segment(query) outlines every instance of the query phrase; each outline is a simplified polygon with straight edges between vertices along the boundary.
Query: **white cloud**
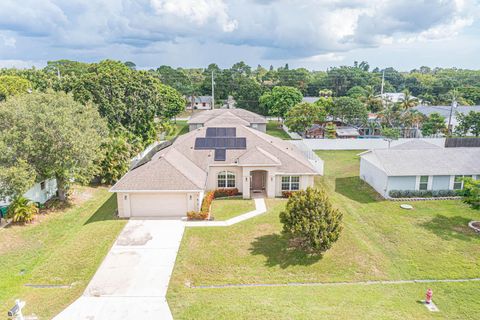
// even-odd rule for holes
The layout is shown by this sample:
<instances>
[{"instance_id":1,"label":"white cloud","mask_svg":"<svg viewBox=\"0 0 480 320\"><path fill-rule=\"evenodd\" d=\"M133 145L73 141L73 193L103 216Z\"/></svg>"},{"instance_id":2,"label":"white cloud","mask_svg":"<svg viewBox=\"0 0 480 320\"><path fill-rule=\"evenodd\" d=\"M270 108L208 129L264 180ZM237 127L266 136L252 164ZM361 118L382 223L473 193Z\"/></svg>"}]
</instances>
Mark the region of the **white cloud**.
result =
<instances>
[{"instance_id":1,"label":"white cloud","mask_svg":"<svg viewBox=\"0 0 480 320\"><path fill-rule=\"evenodd\" d=\"M221 0L150 0L151 4L157 15L173 15L200 26L204 25L213 19L219 24L224 32L233 32L237 27L238 22L235 20L230 18L227 11L227 5ZM184 21L178 21L178 23L184 23Z\"/></svg>"},{"instance_id":2,"label":"white cloud","mask_svg":"<svg viewBox=\"0 0 480 320\"><path fill-rule=\"evenodd\" d=\"M8 36L1 34L0 35L0 39L3 43L4 46L14 48L16 45L16 39L13 37Z\"/></svg>"}]
</instances>

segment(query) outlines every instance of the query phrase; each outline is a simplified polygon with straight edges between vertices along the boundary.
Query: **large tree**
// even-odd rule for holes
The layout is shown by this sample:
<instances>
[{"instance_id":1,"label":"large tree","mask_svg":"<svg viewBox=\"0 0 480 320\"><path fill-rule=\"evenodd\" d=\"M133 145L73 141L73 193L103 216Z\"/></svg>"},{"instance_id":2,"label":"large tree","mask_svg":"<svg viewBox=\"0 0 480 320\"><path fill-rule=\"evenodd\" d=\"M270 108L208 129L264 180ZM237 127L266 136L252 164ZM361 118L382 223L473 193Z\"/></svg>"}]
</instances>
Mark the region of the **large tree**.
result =
<instances>
[{"instance_id":1,"label":"large tree","mask_svg":"<svg viewBox=\"0 0 480 320\"><path fill-rule=\"evenodd\" d=\"M35 171L35 180L40 181L47 178L56 178L60 199L65 200L70 181L88 182L98 170L96 163L103 157L100 146L107 133L106 123L100 116L95 107L91 105L83 105L73 100L71 95L59 92L49 92L47 93L35 93L14 97L0 104L0 138L3 145L8 146L7 156L2 156L0 166L8 168L20 161L24 161Z\"/></svg>"},{"instance_id":2,"label":"large tree","mask_svg":"<svg viewBox=\"0 0 480 320\"><path fill-rule=\"evenodd\" d=\"M284 118L288 110L297 104L302 101L302 96L301 92L297 89L293 87L283 86L277 86L270 91L263 94L259 99L260 105L266 109L270 115L279 117Z\"/></svg>"},{"instance_id":3,"label":"large tree","mask_svg":"<svg viewBox=\"0 0 480 320\"><path fill-rule=\"evenodd\" d=\"M368 112L364 104L358 100L353 98L347 97L340 97L334 99L333 108L330 115L335 119L339 119L344 123L351 125L365 123L368 116Z\"/></svg>"},{"instance_id":4,"label":"large tree","mask_svg":"<svg viewBox=\"0 0 480 320\"><path fill-rule=\"evenodd\" d=\"M430 114L426 120L424 121L422 126L421 131L424 136L430 136L435 135L441 133L445 133L447 129L445 122L445 118L438 113L434 113Z\"/></svg>"},{"instance_id":5,"label":"large tree","mask_svg":"<svg viewBox=\"0 0 480 320\"><path fill-rule=\"evenodd\" d=\"M185 107L185 100L176 90L161 84L159 80L146 72L133 70L118 61L105 60L97 64L92 64L86 73L81 77L73 91L76 100L85 103L90 101L96 104L101 115L106 119L111 129L115 131L125 129L137 136L146 144L153 142L157 137L155 118L167 119L179 113Z\"/></svg>"},{"instance_id":6,"label":"large tree","mask_svg":"<svg viewBox=\"0 0 480 320\"><path fill-rule=\"evenodd\" d=\"M32 84L26 79L22 77L11 75L0 76L0 101L6 100L10 96L21 94L25 94L32 89Z\"/></svg>"},{"instance_id":7,"label":"large tree","mask_svg":"<svg viewBox=\"0 0 480 320\"><path fill-rule=\"evenodd\" d=\"M301 102L293 107L286 113L285 120L285 125L292 131L304 133L316 122L325 120L325 110L321 108L319 104L311 104L307 102Z\"/></svg>"},{"instance_id":8,"label":"large tree","mask_svg":"<svg viewBox=\"0 0 480 320\"><path fill-rule=\"evenodd\" d=\"M476 137L480 136L480 112L471 111L467 114L457 113L457 118L459 122L456 128L456 134L464 136L470 133Z\"/></svg>"}]
</instances>

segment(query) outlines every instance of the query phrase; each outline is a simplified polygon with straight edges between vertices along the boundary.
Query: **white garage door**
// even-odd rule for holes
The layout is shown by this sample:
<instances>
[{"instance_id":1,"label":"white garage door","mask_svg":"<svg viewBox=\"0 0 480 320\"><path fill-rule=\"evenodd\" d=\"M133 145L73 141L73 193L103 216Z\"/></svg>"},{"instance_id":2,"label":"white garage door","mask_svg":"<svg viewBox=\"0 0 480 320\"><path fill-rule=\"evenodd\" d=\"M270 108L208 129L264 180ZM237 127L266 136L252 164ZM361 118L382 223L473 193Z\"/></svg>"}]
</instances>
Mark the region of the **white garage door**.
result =
<instances>
[{"instance_id":1,"label":"white garage door","mask_svg":"<svg viewBox=\"0 0 480 320\"><path fill-rule=\"evenodd\" d=\"M186 216L187 208L187 198L185 193L155 193L151 194L130 194L131 216L134 217L182 217Z\"/></svg>"}]
</instances>

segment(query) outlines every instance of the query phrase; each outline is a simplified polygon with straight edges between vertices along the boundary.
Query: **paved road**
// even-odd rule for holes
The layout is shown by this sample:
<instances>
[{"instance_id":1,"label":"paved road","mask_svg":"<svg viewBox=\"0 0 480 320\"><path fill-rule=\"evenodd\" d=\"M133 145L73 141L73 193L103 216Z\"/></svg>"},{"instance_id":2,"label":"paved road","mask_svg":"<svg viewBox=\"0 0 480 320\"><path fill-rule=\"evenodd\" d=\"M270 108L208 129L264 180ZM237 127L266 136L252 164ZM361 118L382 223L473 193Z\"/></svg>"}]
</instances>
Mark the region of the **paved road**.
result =
<instances>
[{"instance_id":1,"label":"paved road","mask_svg":"<svg viewBox=\"0 0 480 320\"><path fill-rule=\"evenodd\" d=\"M178 220L130 220L127 224L81 297L57 316L56 320L86 319L91 320L107 319L111 320L148 319L173 319L166 300L168 285L184 230L185 226L183 222Z\"/></svg>"}]
</instances>

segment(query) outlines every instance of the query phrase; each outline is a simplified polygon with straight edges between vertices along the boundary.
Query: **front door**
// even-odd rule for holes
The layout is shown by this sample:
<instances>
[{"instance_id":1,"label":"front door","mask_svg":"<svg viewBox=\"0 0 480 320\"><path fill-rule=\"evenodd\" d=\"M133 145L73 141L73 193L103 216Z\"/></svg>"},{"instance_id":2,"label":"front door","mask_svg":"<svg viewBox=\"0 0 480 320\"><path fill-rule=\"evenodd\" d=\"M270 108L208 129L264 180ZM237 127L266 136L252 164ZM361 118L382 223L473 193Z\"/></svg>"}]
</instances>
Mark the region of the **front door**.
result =
<instances>
[{"instance_id":1,"label":"front door","mask_svg":"<svg viewBox=\"0 0 480 320\"><path fill-rule=\"evenodd\" d=\"M263 190L264 188L264 172L258 172L258 171L252 173L252 190Z\"/></svg>"}]
</instances>

